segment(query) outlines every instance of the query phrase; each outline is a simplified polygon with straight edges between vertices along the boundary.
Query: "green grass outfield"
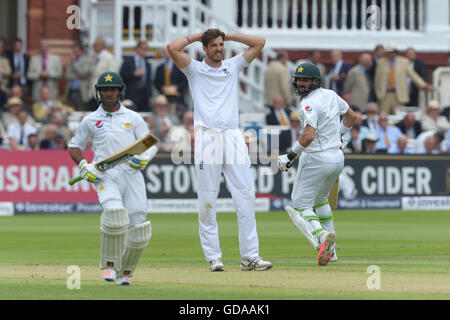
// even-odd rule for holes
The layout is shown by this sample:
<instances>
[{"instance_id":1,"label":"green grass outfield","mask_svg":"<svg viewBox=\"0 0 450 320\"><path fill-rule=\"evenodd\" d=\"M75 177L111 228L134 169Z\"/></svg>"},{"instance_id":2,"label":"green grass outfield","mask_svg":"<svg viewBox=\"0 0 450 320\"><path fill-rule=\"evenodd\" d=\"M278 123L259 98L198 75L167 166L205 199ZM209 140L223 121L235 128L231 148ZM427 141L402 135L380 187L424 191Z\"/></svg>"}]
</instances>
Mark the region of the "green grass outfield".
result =
<instances>
[{"instance_id":1,"label":"green grass outfield","mask_svg":"<svg viewBox=\"0 0 450 320\"><path fill-rule=\"evenodd\" d=\"M197 299L246 299L280 300L295 299L450 299L450 211L349 211L335 211L335 221L340 248L338 262L325 267L317 266L317 255L308 243L294 227L286 212L257 213L257 221L261 256L273 262L273 269L262 272L244 272L239 270L239 258L236 215L227 213L218 214L220 236L225 272L211 273L201 251L198 233L197 214L152 214L147 217L152 222L153 236L136 270L132 287L121 287L103 281L98 267L99 255L99 214L69 215L22 215L0 218L0 299L168 299L172 300ZM67 269L71 265L79 265L81 272L81 290L70 290L66 287ZM366 283L369 277L367 267L377 265L381 271L381 289L368 290Z\"/></svg>"}]
</instances>

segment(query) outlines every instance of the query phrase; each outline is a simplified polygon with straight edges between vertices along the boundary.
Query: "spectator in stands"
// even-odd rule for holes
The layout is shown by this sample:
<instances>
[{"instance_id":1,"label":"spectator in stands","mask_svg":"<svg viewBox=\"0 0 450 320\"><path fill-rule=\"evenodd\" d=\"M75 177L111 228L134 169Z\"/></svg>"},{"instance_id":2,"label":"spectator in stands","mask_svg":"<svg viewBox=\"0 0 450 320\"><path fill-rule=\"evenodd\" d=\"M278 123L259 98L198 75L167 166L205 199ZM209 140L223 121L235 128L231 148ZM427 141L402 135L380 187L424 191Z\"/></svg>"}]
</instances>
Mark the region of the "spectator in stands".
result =
<instances>
[{"instance_id":1,"label":"spectator in stands","mask_svg":"<svg viewBox=\"0 0 450 320\"><path fill-rule=\"evenodd\" d=\"M41 122L48 123L50 119L51 113L58 111L62 112L65 117L75 111L73 108L62 103L60 100L51 98L51 93L50 88L46 86L42 86L40 89L40 98L39 102L34 103L32 107L33 114L36 121Z\"/></svg>"},{"instance_id":2,"label":"spectator in stands","mask_svg":"<svg viewBox=\"0 0 450 320\"><path fill-rule=\"evenodd\" d=\"M445 107L441 113L442 117L443 115L450 123L450 106L446 106L448 107Z\"/></svg>"},{"instance_id":3,"label":"spectator in stands","mask_svg":"<svg viewBox=\"0 0 450 320\"><path fill-rule=\"evenodd\" d=\"M1 104L5 102L8 93L8 89L7 87L9 83L9 78L12 72L11 67L7 58L4 53L6 43L4 39L1 39L0 42L0 89L2 98L1 99L3 100Z\"/></svg>"},{"instance_id":4,"label":"spectator in stands","mask_svg":"<svg viewBox=\"0 0 450 320\"><path fill-rule=\"evenodd\" d=\"M155 135L154 131L155 123L153 114L150 114L143 117L144 121L146 122L151 134Z\"/></svg>"},{"instance_id":5,"label":"spectator in stands","mask_svg":"<svg viewBox=\"0 0 450 320\"><path fill-rule=\"evenodd\" d=\"M136 107L136 111L141 112L148 111L149 107L149 100L152 96L152 87L151 80L152 82L151 66L146 58L148 50L148 45L146 41L139 41L135 48L135 53L133 56L125 57L121 68L120 73L126 86L125 97L133 101Z\"/></svg>"},{"instance_id":6,"label":"spectator in stands","mask_svg":"<svg viewBox=\"0 0 450 320\"><path fill-rule=\"evenodd\" d=\"M169 86L165 91L165 95L168 101L168 108L169 106L168 113L171 115L176 116L181 122L184 113L186 109L185 105L179 100L179 95L180 95L176 88L173 86Z\"/></svg>"},{"instance_id":7,"label":"spectator in stands","mask_svg":"<svg viewBox=\"0 0 450 320\"><path fill-rule=\"evenodd\" d=\"M131 110L136 111L136 107L134 103L131 99L126 99L122 101L122 105L123 105L127 108Z\"/></svg>"},{"instance_id":8,"label":"spectator in stands","mask_svg":"<svg viewBox=\"0 0 450 320\"><path fill-rule=\"evenodd\" d=\"M72 134L66 124L66 118L63 113L59 110L55 110L50 116L49 114L49 123L41 127L41 129L39 133L39 138L40 140L44 139L44 133L47 127L49 126L56 127L58 131L65 141L70 141Z\"/></svg>"},{"instance_id":9,"label":"spectator in stands","mask_svg":"<svg viewBox=\"0 0 450 320\"><path fill-rule=\"evenodd\" d=\"M11 87L15 85L19 85L19 86L23 87L26 94L29 92L28 88L28 84L27 75L30 59L28 55L23 52L23 44L21 38L16 38L13 43L13 50L7 53L7 57L12 71L10 78L9 86Z\"/></svg>"},{"instance_id":10,"label":"spectator in stands","mask_svg":"<svg viewBox=\"0 0 450 320\"><path fill-rule=\"evenodd\" d=\"M89 103L88 110L92 111L98 109L98 104L95 98L95 85L97 82L99 76L103 73L109 71L113 72L117 72L117 67L114 55L107 51L105 41L100 37L95 39L93 46L94 54L93 63L93 67L90 79L89 92Z\"/></svg>"},{"instance_id":11,"label":"spectator in stands","mask_svg":"<svg viewBox=\"0 0 450 320\"><path fill-rule=\"evenodd\" d=\"M431 135L426 138L424 144L424 149L423 153L426 154L439 154L439 145L437 142L436 136L435 135Z\"/></svg>"},{"instance_id":12,"label":"spectator in stands","mask_svg":"<svg viewBox=\"0 0 450 320\"><path fill-rule=\"evenodd\" d=\"M58 132L54 140L54 149L60 150L67 149L68 147L66 141L60 132L58 130Z\"/></svg>"},{"instance_id":13,"label":"spectator in stands","mask_svg":"<svg viewBox=\"0 0 450 320\"><path fill-rule=\"evenodd\" d=\"M319 70L321 75L321 79L325 79L326 75L326 68L324 64L322 63L321 62L321 55L320 51L316 50L311 50L309 56L309 62L310 62L316 65ZM301 63L297 63L298 66Z\"/></svg>"},{"instance_id":14,"label":"spectator in stands","mask_svg":"<svg viewBox=\"0 0 450 320\"><path fill-rule=\"evenodd\" d=\"M355 111L355 116L356 116L354 124L354 126L358 126L359 128L359 134L361 141L368 135L372 132L371 131L367 125L367 123L365 123L362 117L362 113L358 111ZM349 141L350 139L350 135L348 135L347 137Z\"/></svg>"},{"instance_id":15,"label":"spectator in stands","mask_svg":"<svg viewBox=\"0 0 450 320\"><path fill-rule=\"evenodd\" d=\"M40 149L55 149L55 140L59 133L58 130L57 126L53 124L49 124L49 125L42 127L41 127L40 131L41 131L39 135L43 135L43 139L40 142Z\"/></svg>"},{"instance_id":16,"label":"spectator in stands","mask_svg":"<svg viewBox=\"0 0 450 320\"><path fill-rule=\"evenodd\" d=\"M0 149L4 148L3 142L7 142L6 139L7 135L5 125L4 127L3 121L0 121Z\"/></svg>"},{"instance_id":17,"label":"spectator in stands","mask_svg":"<svg viewBox=\"0 0 450 320\"><path fill-rule=\"evenodd\" d=\"M378 140L375 147L377 153L386 153L397 144L397 140L402 134L399 128L390 124L389 123L388 115L382 111L379 116L379 126L375 132L375 136L376 136Z\"/></svg>"},{"instance_id":18,"label":"spectator in stands","mask_svg":"<svg viewBox=\"0 0 450 320\"><path fill-rule=\"evenodd\" d=\"M29 112L30 117L33 117L32 110L31 106L26 103L25 101L25 97L24 92L23 93L25 87L23 87L19 85L13 85L10 89L9 95L10 99L12 97L16 97L20 99L22 101L21 108L27 110L28 114Z\"/></svg>"},{"instance_id":19,"label":"spectator in stands","mask_svg":"<svg viewBox=\"0 0 450 320\"><path fill-rule=\"evenodd\" d=\"M358 64L357 64L349 70L349 72L344 83L343 92L346 93L351 93L353 105L355 105L360 111L364 112L367 108L367 102L368 102L371 85L369 76L368 75L368 71L372 64L372 58L369 53L364 53L360 55Z\"/></svg>"},{"instance_id":20,"label":"spectator in stands","mask_svg":"<svg viewBox=\"0 0 450 320\"><path fill-rule=\"evenodd\" d=\"M426 83L427 79L427 73L426 66L424 61L417 58L417 54L415 50L411 47L410 47L405 51L405 55L409 60L412 68ZM410 77L407 78L408 83L409 95L409 101L406 105L417 107L419 106L419 90L415 84L412 81Z\"/></svg>"},{"instance_id":21,"label":"spectator in stands","mask_svg":"<svg viewBox=\"0 0 450 320\"><path fill-rule=\"evenodd\" d=\"M189 111L191 110L187 111L186 111L183 116L182 123L185 128L189 128L192 125L194 125L194 115L193 111Z\"/></svg>"},{"instance_id":22,"label":"spectator in stands","mask_svg":"<svg viewBox=\"0 0 450 320\"><path fill-rule=\"evenodd\" d=\"M398 137L396 145L387 152L390 154L414 154L414 150L410 148L408 148L408 137L404 135L402 135Z\"/></svg>"},{"instance_id":23,"label":"spectator in stands","mask_svg":"<svg viewBox=\"0 0 450 320\"><path fill-rule=\"evenodd\" d=\"M376 152L375 146L378 140L377 137L371 134L367 135L362 141L363 141L363 153L368 153L372 154Z\"/></svg>"},{"instance_id":24,"label":"spectator in stands","mask_svg":"<svg viewBox=\"0 0 450 320\"><path fill-rule=\"evenodd\" d=\"M290 129L288 129L291 125L289 116L291 112L288 108L286 110L284 98L280 95L276 95L273 100L271 109L270 113L266 115L266 124L269 125L284 126L287 128L280 130L279 137L279 150L280 154L286 153L292 144L291 134Z\"/></svg>"},{"instance_id":25,"label":"spectator in stands","mask_svg":"<svg viewBox=\"0 0 450 320\"><path fill-rule=\"evenodd\" d=\"M371 102L375 102L377 101L374 89L374 84L375 72L377 65L378 61L385 56L385 53L384 46L380 44L378 44L375 48L372 58L372 65L370 69L368 70L368 74L370 81L371 86L369 96L369 100L367 100Z\"/></svg>"},{"instance_id":26,"label":"spectator in stands","mask_svg":"<svg viewBox=\"0 0 450 320\"><path fill-rule=\"evenodd\" d=\"M63 70L60 58L60 56L49 53L49 45L47 40L41 40L40 45L40 54L33 56L30 61L29 69L27 73L27 77L32 83L32 98L34 103L40 100L40 88L44 86L50 87L51 99L58 99L59 95L59 86L58 82L63 74Z\"/></svg>"},{"instance_id":27,"label":"spectator in stands","mask_svg":"<svg viewBox=\"0 0 450 320\"><path fill-rule=\"evenodd\" d=\"M342 51L338 50L331 50L330 54L332 65L331 69L326 78L326 88L330 89L336 92L340 96L342 96L344 84L348 73L351 67L349 64L345 63L343 59L343 55Z\"/></svg>"},{"instance_id":28,"label":"spectator in stands","mask_svg":"<svg viewBox=\"0 0 450 320\"><path fill-rule=\"evenodd\" d=\"M422 120L422 124L423 130L429 130L446 131L450 128L450 124L448 120L444 116L440 115L440 103L436 100L430 100L428 106L426 114Z\"/></svg>"},{"instance_id":29,"label":"spectator in stands","mask_svg":"<svg viewBox=\"0 0 450 320\"><path fill-rule=\"evenodd\" d=\"M397 107L406 105L409 101L408 76L409 76L414 84L419 88L429 90L431 89L431 85L426 83L412 68L408 59L399 55L395 44L389 44L385 50L386 54L386 57L380 59L377 65L374 82L375 91L380 111L390 114L395 114Z\"/></svg>"},{"instance_id":30,"label":"spectator in stands","mask_svg":"<svg viewBox=\"0 0 450 320\"><path fill-rule=\"evenodd\" d=\"M155 135L159 138L160 142L160 149L164 151L170 151L171 147L169 139L169 133L173 126L179 124L178 118L168 113L168 102L167 98L163 95L159 95L155 100L154 106L155 118L154 116L155 126Z\"/></svg>"},{"instance_id":31,"label":"spectator in stands","mask_svg":"<svg viewBox=\"0 0 450 320\"><path fill-rule=\"evenodd\" d=\"M85 52L81 44L75 44L72 48L72 53L65 72L65 77L67 81L65 91L65 96L70 106L74 107L78 111L84 111L88 110L90 77L92 71L93 61Z\"/></svg>"},{"instance_id":32,"label":"spectator in stands","mask_svg":"<svg viewBox=\"0 0 450 320\"><path fill-rule=\"evenodd\" d=\"M362 142L363 140L360 133L360 126L354 124L352 128L350 130L350 138L347 145L347 150L342 150L345 152L357 153L361 153L362 151Z\"/></svg>"},{"instance_id":33,"label":"spectator in stands","mask_svg":"<svg viewBox=\"0 0 450 320\"><path fill-rule=\"evenodd\" d=\"M269 64L265 72L264 77L264 85L266 97L266 103L271 106L276 96L281 96L285 102L286 108L290 108L292 104L293 100L290 79L289 75L289 71L286 66L286 63L289 59L287 51L283 51L278 53L274 61Z\"/></svg>"},{"instance_id":34,"label":"spectator in stands","mask_svg":"<svg viewBox=\"0 0 450 320\"><path fill-rule=\"evenodd\" d=\"M10 98L9 98L6 104L6 112L3 112L1 115L4 127L6 128L11 124L16 121L18 112L22 107L23 101L20 99L16 97L12 97ZM32 125L34 124L34 120L30 117L27 122L28 122Z\"/></svg>"},{"instance_id":35,"label":"spectator in stands","mask_svg":"<svg viewBox=\"0 0 450 320\"><path fill-rule=\"evenodd\" d=\"M415 115L413 112L408 112L403 119L396 124L396 125L401 131L408 139L415 139L422 131L422 126L420 122L416 120Z\"/></svg>"},{"instance_id":36,"label":"spectator in stands","mask_svg":"<svg viewBox=\"0 0 450 320\"><path fill-rule=\"evenodd\" d=\"M188 81L186 77L173 62L169 55L165 46L161 50L162 57L164 58L164 62L157 67L154 81L155 87L159 92L159 93L167 96L169 92L170 93L176 92L177 102L185 105L184 98L188 85Z\"/></svg>"},{"instance_id":37,"label":"spectator in stands","mask_svg":"<svg viewBox=\"0 0 450 320\"><path fill-rule=\"evenodd\" d=\"M28 117L28 113L25 109L21 109L17 111L17 120L9 125L7 130L7 134L9 139L9 143L11 147L11 149L16 150L25 150L28 146L28 135L37 133L37 129L33 126L27 122Z\"/></svg>"},{"instance_id":38,"label":"spectator in stands","mask_svg":"<svg viewBox=\"0 0 450 320\"><path fill-rule=\"evenodd\" d=\"M26 150L39 150L39 139L37 134L35 133L28 135L28 145L26 148Z\"/></svg>"},{"instance_id":39,"label":"spectator in stands","mask_svg":"<svg viewBox=\"0 0 450 320\"><path fill-rule=\"evenodd\" d=\"M369 102L365 113L367 118L363 120L362 125L368 128L373 135L379 126L378 115L378 107L377 103L371 102Z\"/></svg>"}]
</instances>

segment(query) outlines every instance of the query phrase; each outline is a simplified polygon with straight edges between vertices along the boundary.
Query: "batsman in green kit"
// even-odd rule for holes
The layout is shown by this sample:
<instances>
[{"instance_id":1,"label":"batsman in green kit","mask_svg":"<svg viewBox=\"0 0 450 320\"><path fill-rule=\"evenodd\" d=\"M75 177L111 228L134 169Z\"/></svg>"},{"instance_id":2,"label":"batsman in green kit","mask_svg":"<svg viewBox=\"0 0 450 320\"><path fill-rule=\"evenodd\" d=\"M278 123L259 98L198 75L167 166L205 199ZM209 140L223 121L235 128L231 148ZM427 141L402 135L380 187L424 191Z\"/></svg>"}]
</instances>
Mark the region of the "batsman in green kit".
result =
<instances>
[{"instance_id":1,"label":"batsman in green kit","mask_svg":"<svg viewBox=\"0 0 450 320\"><path fill-rule=\"evenodd\" d=\"M288 171L295 159L299 156L299 164L291 195L293 207L285 207L293 223L312 245L314 249L318 250L318 265L324 266L331 262L337 261L335 246L336 237L332 211L328 199L333 186L337 180L344 166L344 155L342 151L346 144L344 134L350 130L356 117L346 102L333 91L321 88L321 78L319 70L314 64L307 62L299 65L295 72L293 86L300 99L299 117L303 126L303 133L294 144L290 153L280 156L278 160L278 165L281 171ZM343 116L342 123L339 119Z\"/></svg>"},{"instance_id":2,"label":"batsman in green kit","mask_svg":"<svg viewBox=\"0 0 450 320\"><path fill-rule=\"evenodd\" d=\"M91 113L82 120L69 144L69 153L72 158L80 167L80 177L94 184L99 201L103 208L100 220L101 241L100 256L100 266L103 278L107 281L115 282L119 285L130 285L132 276L143 250L147 246L152 234L150 221L146 221L147 205L147 195L142 171L157 152L157 147L153 146L140 154L132 156L129 160L106 171L100 171L95 163L128 146L149 133L148 125L139 114L125 107L120 101L124 94L125 86L120 75L114 72L106 72L99 76L96 86L96 98L100 105L97 110ZM91 138L95 157L92 164L83 158L82 151Z\"/></svg>"}]
</instances>

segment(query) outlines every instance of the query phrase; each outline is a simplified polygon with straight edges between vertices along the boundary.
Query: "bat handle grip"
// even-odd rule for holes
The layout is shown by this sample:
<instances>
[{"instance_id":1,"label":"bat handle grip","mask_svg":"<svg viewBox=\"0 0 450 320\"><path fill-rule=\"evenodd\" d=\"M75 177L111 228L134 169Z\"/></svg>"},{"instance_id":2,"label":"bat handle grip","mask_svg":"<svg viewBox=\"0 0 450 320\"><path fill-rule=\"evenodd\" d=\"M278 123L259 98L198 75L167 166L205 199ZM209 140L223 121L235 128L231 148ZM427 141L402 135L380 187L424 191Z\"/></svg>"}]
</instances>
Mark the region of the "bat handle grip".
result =
<instances>
[{"instance_id":1,"label":"bat handle grip","mask_svg":"<svg viewBox=\"0 0 450 320\"><path fill-rule=\"evenodd\" d=\"M79 181L83 180L84 179L80 176L78 176L70 180L69 181L69 185L73 185Z\"/></svg>"}]
</instances>

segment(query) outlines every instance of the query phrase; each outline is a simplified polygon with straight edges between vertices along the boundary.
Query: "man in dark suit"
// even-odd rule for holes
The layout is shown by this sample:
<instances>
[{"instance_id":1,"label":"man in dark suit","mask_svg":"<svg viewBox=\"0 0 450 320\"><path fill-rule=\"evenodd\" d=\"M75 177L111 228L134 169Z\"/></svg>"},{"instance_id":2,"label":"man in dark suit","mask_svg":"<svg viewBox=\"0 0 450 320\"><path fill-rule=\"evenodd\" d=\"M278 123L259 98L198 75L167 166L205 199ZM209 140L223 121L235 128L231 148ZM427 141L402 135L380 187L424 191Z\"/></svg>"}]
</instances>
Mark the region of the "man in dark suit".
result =
<instances>
[{"instance_id":1,"label":"man in dark suit","mask_svg":"<svg viewBox=\"0 0 450 320\"><path fill-rule=\"evenodd\" d=\"M332 65L330 71L326 77L326 87L336 92L340 96L342 96L344 83L346 79L348 73L351 68L351 66L343 61L343 53L339 50L332 50L330 54Z\"/></svg>"},{"instance_id":2,"label":"man in dark suit","mask_svg":"<svg viewBox=\"0 0 450 320\"><path fill-rule=\"evenodd\" d=\"M270 112L266 116L266 125L285 126L287 129L281 129L279 137L279 150L280 154L286 153L292 144L292 140L290 128L291 126L290 119L290 115L291 111L285 108L285 103L283 97L277 95L273 100Z\"/></svg>"},{"instance_id":3,"label":"man in dark suit","mask_svg":"<svg viewBox=\"0 0 450 320\"><path fill-rule=\"evenodd\" d=\"M417 55L415 50L410 46L405 53L406 57L410 60L411 65L414 71L421 76L424 81L427 81L427 77L426 66L423 60L417 59ZM418 100L419 90L416 85L412 82L410 78L408 78L409 90L409 98L408 106L418 106L419 102Z\"/></svg>"},{"instance_id":4,"label":"man in dark suit","mask_svg":"<svg viewBox=\"0 0 450 320\"><path fill-rule=\"evenodd\" d=\"M368 101L371 102L375 102L377 101L374 89L374 84L373 86L374 80L376 67L379 59L384 57L385 53L385 50L383 45L379 44L375 47L374 53L372 59L372 65L370 69L368 69L367 73L369 77L370 81L371 88L370 89L369 97Z\"/></svg>"},{"instance_id":5,"label":"man in dark suit","mask_svg":"<svg viewBox=\"0 0 450 320\"><path fill-rule=\"evenodd\" d=\"M136 107L136 111L141 112L149 111L149 99L152 95L151 84L151 66L146 59L146 55L148 48L147 42L143 41L139 41L136 46L135 51L135 55L130 57L125 57L124 61L121 68L120 73L126 86L125 94L125 98L133 101Z\"/></svg>"},{"instance_id":6,"label":"man in dark suit","mask_svg":"<svg viewBox=\"0 0 450 320\"><path fill-rule=\"evenodd\" d=\"M415 116L413 112L408 112L404 118L396 124L396 125L408 139L414 139L418 137L418 136L422 131L422 126L420 122L416 120Z\"/></svg>"},{"instance_id":7,"label":"man in dark suit","mask_svg":"<svg viewBox=\"0 0 450 320\"><path fill-rule=\"evenodd\" d=\"M29 56L23 52L23 44L21 39L17 38L13 44L13 50L7 52L6 57L8 58L11 68L12 72L10 78L9 87L12 87L14 85L19 85L23 87L29 86L26 75L28 70L29 62Z\"/></svg>"},{"instance_id":8,"label":"man in dark suit","mask_svg":"<svg viewBox=\"0 0 450 320\"><path fill-rule=\"evenodd\" d=\"M175 91L178 98L177 102L184 104L184 97L186 89L188 85L188 81L186 77L173 62L170 57L165 47L163 47L162 51L162 55L166 61L157 67L155 77L155 88L162 94L168 96L168 92L172 92Z\"/></svg>"}]
</instances>

